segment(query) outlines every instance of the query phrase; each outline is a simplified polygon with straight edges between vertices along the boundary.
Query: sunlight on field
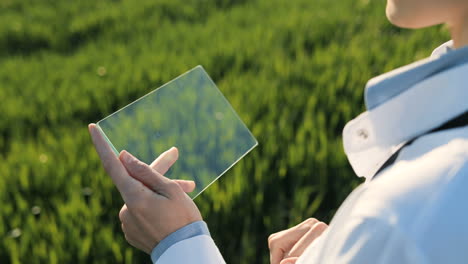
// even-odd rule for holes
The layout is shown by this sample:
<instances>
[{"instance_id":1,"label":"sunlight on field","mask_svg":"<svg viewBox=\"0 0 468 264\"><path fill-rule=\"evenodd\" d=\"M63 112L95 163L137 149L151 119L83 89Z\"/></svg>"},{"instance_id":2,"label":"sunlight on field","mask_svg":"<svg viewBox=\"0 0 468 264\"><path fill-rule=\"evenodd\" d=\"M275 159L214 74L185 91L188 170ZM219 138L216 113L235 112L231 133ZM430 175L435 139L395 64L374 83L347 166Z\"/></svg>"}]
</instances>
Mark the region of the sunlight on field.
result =
<instances>
[{"instance_id":1,"label":"sunlight on field","mask_svg":"<svg viewBox=\"0 0 468 264\"><path fill-rule=\"evenodd\" d=\"M195 200L209 226L213 236L228 263L268 263L269 255L266 241L269 234L286 228L312 216L328 221L344 198L361 181L353 175L342 150L341 131L345 123L364 109L362 95L365 82L373 76L429 55L432 49L447 39L449 35L440 27L414 32L395 28L385 20L384 1L326 0L215 0L193 1L170 0L112 1L31 1L9 0L0 2L0 199L0 263L149 263L149 257L128 245L121 232L118 214L122 201L100 164L87 132L87 123L95 122L193 67L202 64L258 140L259 146Z\"/></svg>"}]
</instances>

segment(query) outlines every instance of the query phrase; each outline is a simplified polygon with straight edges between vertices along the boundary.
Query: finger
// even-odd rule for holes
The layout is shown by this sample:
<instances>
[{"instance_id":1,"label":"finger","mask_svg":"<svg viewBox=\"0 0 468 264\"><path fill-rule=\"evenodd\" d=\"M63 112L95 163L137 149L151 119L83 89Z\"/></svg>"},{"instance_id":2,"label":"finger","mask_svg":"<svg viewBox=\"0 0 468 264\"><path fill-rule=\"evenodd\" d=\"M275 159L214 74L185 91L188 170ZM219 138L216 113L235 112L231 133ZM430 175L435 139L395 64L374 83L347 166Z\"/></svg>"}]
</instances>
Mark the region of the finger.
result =
<instances>
[{"instance_id":1,"label":"finger","mask_svg":"<svg viewBox=\"0 0 468 264\"><path fill-rule=\"evenodd\" d=\"M163 153L155 160L151 163L150 167L158 172L163 175L167 172L172 165L177 161L178 157L178 149L174 147L171 148Z\"/></svg>"},{"instance_id":2,"label":"finger","mask_svg":"<svg viewBox=\"0 0 468 264\"><path fill-rule=\"evenodd\" d=\"M270 255L270 260L271 264L278 264L293 247L293 246L319 221L313 218L309 218L298 225L270 236L268 243L269 243Z\"/></svg>"},{"instance_id":3,"label":"finger","mask_svg":"<svg viewBox=\"0 0 468 264\"><path fill-rule=\"evenodd\" d=\"M291 258L287 258L281 261L280 264L295 264L298 259L298 257L289 257Z\"/></svg>"},{"instance_id":4,"label":"finger","mask_svg":"<svg viewBox=\"0 0 468 264\"><path fill-rule=\"evenodd\" d=\"M99 128L94 124L90 124L88 127L93 143L100 158L102 163L105 170L111 178L114 183L121 194L126 203L129 197L136 188L141 188L141 183L140 183L128 175L127 171L120 161L117 157L112 149L104 138Z\"/></svg>"},{"instance_id":5,"label":"finger","mask_svg":"<svg viewBox=\"0 0 468 264\"><path fill-rule=\"evenodd\" d=\"M288 254L288 257L299 257L310 244L318 237L324 232L327 227L327 225L326 224L322 222L318 222L297 242Z\"/></svg>"},{"instance_id":6,"label":"finger","mask_svg":"<svg viewBox=\"0 0 468 264\"><path fill-rule=\"evenodd\" d=\"M193 192L196 186L196 185L194 181L182 180L174 180L182 189L184 192L188 193Z\"/></svg>"},{"instance_id":7,"label":"finger","mask_svg":"<svg viewBox=\"0 0 468 264\"><path fill-rule=\"evenodd\" d=\"M270 264L278 264L281 259L283 254L282 253L279 257L278 255L280 255L276 252L270 252Z\"/></svg>"},{"instance_id":8,"label":"finger","mask_svg":"<svg viewBox=\"0 0 468 264\"><path fill-rule=\"evenodd\" d=\"M129 212L126 204L124 204L119 212L119 218L122 223L127 222L129 218Z\"/></svg>"},{"instance_id":9,"label":"finger","mask_svg":"<svg viewBox=\"0 0 468 264\"><path fill-rule=\"evenodd\" d=\"M281 247L270 248L270 263L273 264L279 264L282 259L283 259L285 252Z\"/></svg>"},{"instance_id":10,"label":"finger","mask_svg":"<svg viewBox=\"0 0 468 264\"><path fill-rule=\"evenodd\" d=\"M170 180L154 170L148 165L143 162L139 160L128 152L124 150L120 153L120 157L119 157L130 176L147 186L152 190L158 194L162 195L169 198L170 194L170 190L169 186L171 185Z\"/></svg>"}]
</instances>

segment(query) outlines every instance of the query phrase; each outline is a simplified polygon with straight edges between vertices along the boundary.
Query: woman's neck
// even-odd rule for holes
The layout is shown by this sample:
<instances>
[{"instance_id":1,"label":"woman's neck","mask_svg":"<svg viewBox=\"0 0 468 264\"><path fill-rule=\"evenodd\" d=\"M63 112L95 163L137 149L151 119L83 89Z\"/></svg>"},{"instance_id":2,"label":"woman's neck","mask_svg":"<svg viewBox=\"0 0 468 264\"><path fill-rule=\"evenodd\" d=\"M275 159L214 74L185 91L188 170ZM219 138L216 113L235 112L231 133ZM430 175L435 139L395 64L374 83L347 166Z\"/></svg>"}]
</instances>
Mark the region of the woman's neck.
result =
<instances>
[{"instance_id":1,"label":"woman's neck","mask_svg":"<svg viewBox=\"0 0 468 264\"><path fill-rule=\"evenodd\" d=\"M450 30L452 39L454 43L454 48L460 48L468 45L468 14L467 14L463 16L462 16L456 21L455 21L449 25Z\"/></svg>"}]
</instances>

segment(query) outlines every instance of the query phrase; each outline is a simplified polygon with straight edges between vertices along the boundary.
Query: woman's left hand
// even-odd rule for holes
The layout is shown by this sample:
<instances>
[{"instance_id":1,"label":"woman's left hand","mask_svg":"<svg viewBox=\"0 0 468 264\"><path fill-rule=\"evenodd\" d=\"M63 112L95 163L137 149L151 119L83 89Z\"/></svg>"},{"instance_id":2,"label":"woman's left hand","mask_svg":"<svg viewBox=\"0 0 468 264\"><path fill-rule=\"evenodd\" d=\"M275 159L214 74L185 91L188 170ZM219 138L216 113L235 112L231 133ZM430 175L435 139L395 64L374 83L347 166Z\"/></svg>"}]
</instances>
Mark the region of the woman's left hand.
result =
<instances>
[{"instance_id":1,"label":"woman's left hand","mask_svg":"<svg viewBox=\"0 0 468 264\"><path fill-rule=\"evenodd\" d=\"M323 233L328 226L325 223L321 222L314 218L309 218L298 225L286 230L272 234L268 239L268 244L270 251L270 260L271 264L292 264L296 262L298 258L311 243Z\"/></svg>"}]
</instances>

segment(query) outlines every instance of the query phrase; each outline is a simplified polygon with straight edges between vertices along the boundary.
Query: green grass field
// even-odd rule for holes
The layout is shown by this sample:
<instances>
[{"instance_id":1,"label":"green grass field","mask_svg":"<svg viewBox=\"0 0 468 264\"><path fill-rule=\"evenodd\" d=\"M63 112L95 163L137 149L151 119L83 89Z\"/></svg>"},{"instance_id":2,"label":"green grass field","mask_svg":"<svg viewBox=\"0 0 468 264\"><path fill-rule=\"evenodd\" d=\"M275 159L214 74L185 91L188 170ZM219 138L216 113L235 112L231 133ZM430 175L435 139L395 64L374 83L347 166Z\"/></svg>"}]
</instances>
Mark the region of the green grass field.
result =
<instances>
[{"instance_id":1,"label":"green grass field","mask_svg":"<svg viewBox=\"0 0 468 264\"><path fill-rule=\"evenodd\" d=\"M296 224L309 216L329 221L340 203L361 180L354 176L342 150L341 133L344 124L363 110L363 87L370 77L430 55L431 50L448 39L448 33L441 27L412 31L395 28L385 20L385 2L365 0L238 0L141 0L61 1L39 0L1 0L0 8L0 263L149 263L149 257L128 245L122 235L118 213L123 202L108 176L104 172L87 133L87 124L97 121L198 64L202 64L258 140L260 145L199 197L195 201L209 225L213 236L228 263L268 263L267 238L269 234Z\"/></svg>"}]
</instances>

